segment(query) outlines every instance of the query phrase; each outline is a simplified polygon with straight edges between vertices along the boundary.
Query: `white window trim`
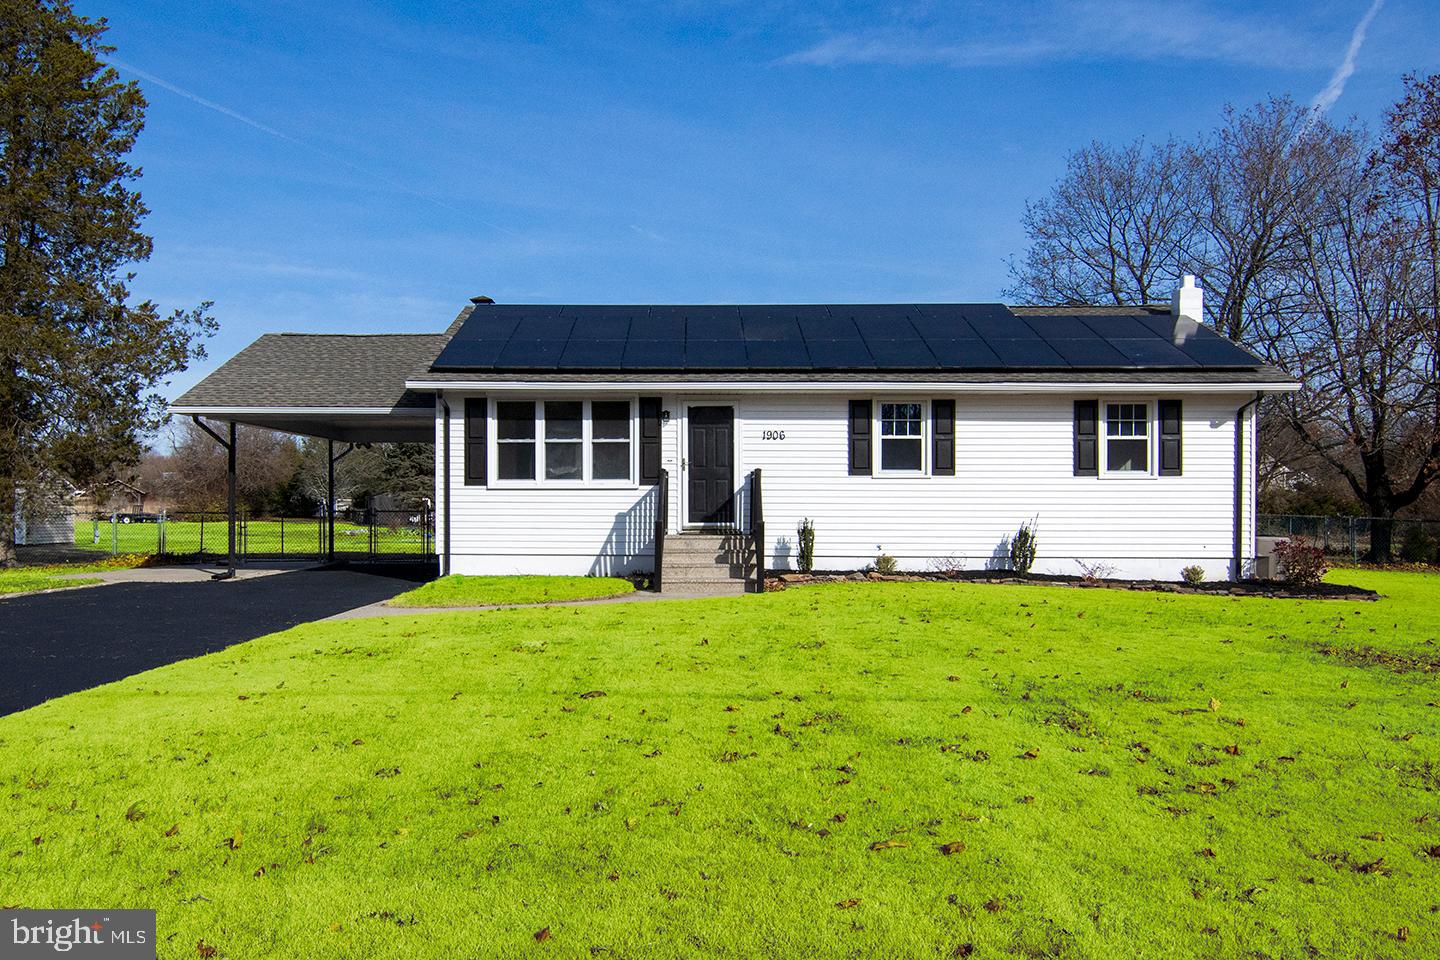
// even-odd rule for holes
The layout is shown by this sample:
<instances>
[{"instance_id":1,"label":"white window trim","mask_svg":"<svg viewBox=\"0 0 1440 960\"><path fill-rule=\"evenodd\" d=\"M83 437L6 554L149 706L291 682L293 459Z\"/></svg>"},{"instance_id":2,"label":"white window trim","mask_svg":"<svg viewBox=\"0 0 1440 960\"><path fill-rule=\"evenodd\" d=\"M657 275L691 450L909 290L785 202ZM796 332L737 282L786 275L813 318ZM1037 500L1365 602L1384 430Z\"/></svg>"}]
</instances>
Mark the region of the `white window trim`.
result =
<instances>
[{"instance_id":1,"label":"white window trim","mask_svg":"<svg viewBox=\"0 0 1440 960\"><path fill-rule=\"evenodd\" d=\"M919 397L892 396L872 398L872 436L873 440L872 459L872 476L879 478L922 478L930 476L931 464L931 424L930 401ZM919 470L887 470L882 467L883 458L882 409L887 404L920 404L920 429L921 465Z\"/></svg>"},{"instance_id":2,"label":"white window trim","mask_svg":"<svg viewBox=\"0 0 1440 960\"><path fill-rule=\"evenodd\" d=\"M488 486L497 489L639 489L639 430L638 395L607 396L601 393L582 399L582 480L545 479L545 401L574 401L573 397L546 395L517 395L493 396L487 400L487 455L490 465ZM629 475L627 479L593 480L593 447L592 402L597 401L628 402L630 411ZM501 441L498 435L498 405L501 401L533 404L535 420L535 479L500 479L498 451Z\"/></svg>"},{"instance_id":3,"label":"white window trim","mask_svg":"<svg viewBox=\"0 0 1440 960\"><path fill-rule=\"evenodd\" d=\"M1158 478L1157 448L1158 418L1158 400L1153 397L1130 397L1100 398L1098 402L1097 421L1097 436L1100 448L1097 452L1098 476L1103 479L1120 480L1145 480ZM1109 470L1108 408L1109 404L1123 404L1127 405L1144 404L1146 408L1146 459L1147 469L1143 471Z\"/></svg>"}]
</instances>

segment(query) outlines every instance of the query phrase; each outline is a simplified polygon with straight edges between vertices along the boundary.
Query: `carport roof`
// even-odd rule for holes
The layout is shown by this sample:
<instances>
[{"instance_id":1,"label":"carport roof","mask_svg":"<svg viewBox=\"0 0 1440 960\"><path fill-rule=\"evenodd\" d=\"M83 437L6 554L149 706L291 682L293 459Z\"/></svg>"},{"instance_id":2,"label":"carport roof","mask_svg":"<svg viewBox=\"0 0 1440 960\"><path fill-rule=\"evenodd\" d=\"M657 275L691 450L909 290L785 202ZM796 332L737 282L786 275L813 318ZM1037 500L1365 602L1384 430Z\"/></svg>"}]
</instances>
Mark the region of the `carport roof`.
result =
<instances>
[{"instance_id":1,"label":"carport roof","mask_svg":"<svg viewBox=\"0 0 1440 960\"><path fill-rule=\"evenodd\" d=\"M358 442L427 441L434 439L433 393L406 388L406 381L423 373L448 340L448 334L265 334L176 400L171 412L233 421L306 435Z\"/></svg>"}]
</instances>

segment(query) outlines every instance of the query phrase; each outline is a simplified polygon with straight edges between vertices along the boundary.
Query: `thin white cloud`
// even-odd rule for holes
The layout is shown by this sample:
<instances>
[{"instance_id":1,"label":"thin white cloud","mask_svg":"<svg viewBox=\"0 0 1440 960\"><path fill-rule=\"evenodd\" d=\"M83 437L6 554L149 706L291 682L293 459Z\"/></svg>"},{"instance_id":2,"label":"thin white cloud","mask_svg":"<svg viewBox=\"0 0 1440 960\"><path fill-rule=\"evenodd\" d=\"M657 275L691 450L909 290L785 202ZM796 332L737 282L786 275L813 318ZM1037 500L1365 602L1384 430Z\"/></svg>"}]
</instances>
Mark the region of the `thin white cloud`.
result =
<instances>
[{"instance_id":1,"label":"thin white cloud","mask_svg":"<svg viewBox=\"0 0 1440 960\"><path fill-rule=\"evenodd\" d=\"M1042 61L1065 62L1119 59L1142 61L1174 60L1280 66L1314 61L1313 44L1285 25L1247 14L1225 13L1189 4L1159 4L1145 0L1057 0L1033 5L1006 5L1003 16L986 13L985 8L967 7L958 16L927 24L909 23L836 31L819 43L780 58L779 63L830 66L857 64L886 64L906 66L988 67L1030 64Z\"/></svg>"},{"instance_id":2,"label":"thin white cloud","mask_svg":"<svg viewBox=\"0 0 1440 960\"><path fill-rule=\"evenodd\" d=\"M469 213L390 177L357 164L344 157L284 132L223 104L208 99L146 71L113 57L108 60L110 65L183 98L278 139L310 151L333 163L343 166L375 182L398 192L421 199L449 212L469 217ZM481 219L472 219L477 223L501 232L513 234L512 230Z\"/></svg>"},{"instance_id":3,"label":"thin white cloud","mask_svg":"<svg viewBox=\"0 0 1440 960\"><path fill-rule=\"evenodd\" d=\"M130 73L154 85L272 136L293 143L303 145L300 140L261 122L223 105L207 99L173 84L159 77L116 58L112 57L108 60L110 65L122 71Z\"/></svg>"},{"instance_id":4,"label":"thin white cloud","mask_svg":"<svg viewBox=\"0 0 1440 960\"><path fill-rule=\"evenodd\" d=\"M1326 86L1318 93L1312 102L1312 108L1318 113L1327 112L1337 101L1343 93L1348 80L1355 71L1358 54L1364 42L1371 23L1383 5L1385 0L1372 0L1372 3L1354 29L1343 60L1334 72Z\"/></svg>"}]
</instances>

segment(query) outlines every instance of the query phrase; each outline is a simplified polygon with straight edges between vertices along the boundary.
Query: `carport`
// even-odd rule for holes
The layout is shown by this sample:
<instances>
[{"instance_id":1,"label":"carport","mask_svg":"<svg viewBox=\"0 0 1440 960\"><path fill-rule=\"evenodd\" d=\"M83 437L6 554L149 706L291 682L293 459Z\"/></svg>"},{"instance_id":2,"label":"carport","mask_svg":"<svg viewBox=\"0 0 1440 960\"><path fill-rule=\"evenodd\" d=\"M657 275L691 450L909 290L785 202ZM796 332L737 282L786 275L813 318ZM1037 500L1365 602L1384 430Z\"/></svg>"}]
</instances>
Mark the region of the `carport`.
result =
<instances>
[{"instance_id":1,"label":"carport","mask_svg":"<svg viewBox=\"0 0 1440 960\"><path fill-rule=\"evenodd\" d=\"M243 424L326 440L328 461L325 515L327 557L335 559L335 472L337 464L358 445L386 442L435 442L435 394L407 389L405 383L423 373L450 336L444 334L269 334L263 336L176 400L170 412L191 418L227 451L228 565L221 577L233 577L237 563L237 426Z\"/></svg>"}]
</instances>

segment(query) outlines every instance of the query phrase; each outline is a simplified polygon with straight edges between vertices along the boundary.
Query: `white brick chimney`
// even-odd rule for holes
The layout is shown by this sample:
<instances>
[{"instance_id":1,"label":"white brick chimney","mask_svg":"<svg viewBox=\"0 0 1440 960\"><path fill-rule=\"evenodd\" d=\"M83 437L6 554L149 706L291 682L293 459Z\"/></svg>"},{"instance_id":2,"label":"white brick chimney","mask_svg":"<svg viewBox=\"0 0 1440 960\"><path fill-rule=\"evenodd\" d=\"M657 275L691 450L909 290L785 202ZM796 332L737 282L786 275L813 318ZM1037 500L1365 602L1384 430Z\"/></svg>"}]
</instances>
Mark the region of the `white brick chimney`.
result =
<instances>
[{"instance_id":1,"label":"white brick chimney","mask_svg":"<svg viewBox=\"0 0 1440 960\"><path fill-rule=\"evenodd\" d=\"M1183 275L1182 283L1175 291L1172 298L1172 314L1177 317L1183 317L1188 318L1198 323L1204 321L1203 300L1203 289L1197 285L1195 275Z\"/></svg>"}]
</instances>

